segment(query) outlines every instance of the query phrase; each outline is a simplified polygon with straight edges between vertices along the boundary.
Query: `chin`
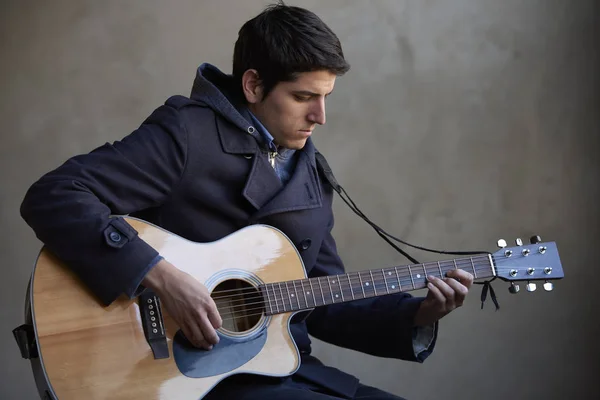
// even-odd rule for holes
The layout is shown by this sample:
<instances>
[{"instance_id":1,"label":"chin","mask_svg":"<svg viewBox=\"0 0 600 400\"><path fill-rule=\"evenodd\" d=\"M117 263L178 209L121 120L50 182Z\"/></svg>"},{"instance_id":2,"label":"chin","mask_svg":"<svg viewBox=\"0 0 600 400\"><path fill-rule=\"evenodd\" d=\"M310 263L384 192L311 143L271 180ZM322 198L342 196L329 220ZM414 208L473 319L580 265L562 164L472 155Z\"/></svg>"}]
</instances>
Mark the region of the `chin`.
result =
<instances>
[{"instance_id":1,"label":"chin","mask_svg":"<svg viewBox=\"0 0 600 400\"><path fill-rule=\"evenodd\" d=\"M308 140L302 140L298 141L294 141L286 143L285 147L289 149L299 150L303 149L306 144L306 141Z\"/></svg>"}]
</instances>

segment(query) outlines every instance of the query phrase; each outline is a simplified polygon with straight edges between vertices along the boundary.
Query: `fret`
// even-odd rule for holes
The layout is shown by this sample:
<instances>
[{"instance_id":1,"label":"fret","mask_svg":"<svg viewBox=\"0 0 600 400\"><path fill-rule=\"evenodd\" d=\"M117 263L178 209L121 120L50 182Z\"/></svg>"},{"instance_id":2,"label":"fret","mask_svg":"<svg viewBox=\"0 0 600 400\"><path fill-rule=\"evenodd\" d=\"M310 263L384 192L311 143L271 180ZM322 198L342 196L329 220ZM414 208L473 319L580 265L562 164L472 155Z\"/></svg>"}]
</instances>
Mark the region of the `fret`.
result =
<instances>
[{"instance_id":1,"label":"fret","mask_svg":"<svg viewBox=\"0 0 600 400\"><path fill-rule=\"evenodd\" d=\"M340 298L340 294L338 293L334 293L333 288L332 289L331 284L334 284L335 286L335 274L333 277L333 282L330 281L329 284L329 289L330 289L332 294L334 294L336 295L332 297L336 298L332 301L335 303L335 299L339 299ZM342 294L342 300L344 296ZM327 280L329 280L328 278ZM338 282L339 284L339 281Z\"/></svg>"},{"instance_id":2,"label":"fret","mask_svg":"<svg viewBox=\"0 0 600 400\"><path fill-rule=\"evenodd\" d=\"M281 296L282 302L283 311L285 312L287 311L286 308L285 298L282 291L281 286L281 282L278 282L278 284Z\"/></svg>"},{"instance_id":3,"label":"fret","mask_svg":"<svg viewBox=\"0 0 600 400\"><path fill-rule=\"evenodd\" d=\"M453 259L453 263L454 263L455 270L458 270L458 265L457 267L456 259Z\"/></svg>"},{"instance_id":4,"label":"fret","mask_svg":"<svg viewBox=\"0 0 600 400\"><path fill-rule=\"evenodd\" d=\"M371 297L374 295L372 294L376 295L375 284L374 280L372 278L374 277L372 275L369 270L369 277L372 279L365 281L365 292L367 292L367 297ZM372 289L374 293L373 292L373 294L369 293L369 289ZM358 273L361 274L361 272Z\"/></svg>"},{"instance_id":5,"label":"fret","mask_svg":"<svg viewBox=\"0 0 600 400\"><path fill-rule=\"evenodd\" d=\"M427 274L428 276L427 272L426 267L424 262L423 264L421 264L423 268L424 272L424 277L427 281ZM418 275L417 277L419 277Z\"/></svg>"},{"instance_id":6,"label":"fret","mask_svg":"<svg viewBox=\"0 0 600 400\"><path fill-rule=\"evenodd\" d=\"M288 284L290 283L286 281L284 284L285 284L286 290L287 291L290 302L290 310L294 310L294 307L292 303L292 298L296 298L295 297L293 293L290 293Z\"/></svg>"},{"instance_id":7,"label":"fret","mask_svg":"<svg viewBox=\"0 0 600 400\"><path fill-rule=\"evenodd\" d=\"M473 261L473 259L471 256L470 259L472 266L474 274L474 278L477 278L477 275Z\"/></svg>"},{"instance_id":8,"label":"fret","mask_svg":"<svg viewBox=\"0 0 600 400\"><path fill-rule=\"evenodd\" d=\"M381 269L384 280L385 287L388 294L390 293L389 290L387 282L385 275L385 273L383 269Z\"/></svg>"},{"instance_id":9,"label":"fret","mask_svg":"<svg viewBox=\"0 0 600 400\"><path fill-rule=\"evenodd\" d=\"M270 314L274 314L273 311L272 305L269 294L268 290L268 286L265 285L264 288L267 295L267 299L269 304L270 310Z\"/></svg>"},{"instance_id":10,"label":"fret","mask_svg":"<svg viewBox=\"0 0 600 400\"><path fill-rule=\"evenodd\" d=\"M278 304L275 290L274 285L271 284L270 286L272 287L274 297L275 301L275 304L277 313L279 313L279 308Z\"/></svg>"},{"instance_id":11,"label":"fret","mask_svg":"<svg viewBox=\"0 0 600 400\"><path fill-rule=\"evenodd\" d=\"M328 283L330 290L331 297L332 299L332 303L335 303L335 300L333 294L333 290L331 286L331 281L330 283L329 277L326 277L326 279Z\"/></svg>"},{"instance_id":12,"label":"fret","mask_svg":"<svg viewBox=\"0 0 600 400\"><path fill-rule=\"evenodd\" d=\"M350 274L346 274L346 275L348 279L350 289L353 301L355 298L355 296L353 291L352 284L350 277Z\"/></svg>"},{"instance_id":13,"label":"fret","mask_svg":"<svg viewBox=\"0 0 600 400\"><path fill-rule=\"evenodd\" d=\"M371 280L373 284L374 294L377 295L376 287L376 283L372 273L370 270L369 272L371 279Z\"/></svg>"},{"instance_id":14,"label":"fret","mask_svg":"<svg viewBox=\"0 0 600 400\"><path fill-rule=\"evenodd\" d=\"M340 293L342 300L342 302L346 301L344 299L344 293L343 289L341 285L340 277L338 274L338 280L337 278L339 289L340 289Z\"/></svg>"},{"instance_id":15,"label":"fret","mask_svg":"<svg viewBox=\"0 0 600 400\"><path fill-rule=\"evenodd\" d=\"M317 277L317 282L318 282L321 293L322 298L323 300L323 304L326 304L322 287L320 280L320 277Z\"/></svg>"},{"instance_id":16,"label":"fret","mask_svg":"<svg viewBox=\"0 0 600 400\"><path fill-rule=\"evenodd\" d=\"M302 307L300 304L300 300L298 297L298 292L296 289L296 281L292 281L291 280L294 292L293 294L292 292L292 297L296 299L296 304L298 304L298 309L299 311ZM288 292L289 290L289 282L286 282L285 286L288 287Z\"/></svg>"},{"instance_id":17,"label":"fret","mask_svg":"<svg viewBox=\"0 0 600 400\"><path fill-rule=\"evenodd\" d=\"M440 262L438 261L437 263L439 271L440 271L440 278L443 279L444 275L441 268Z\"/></svg>"},{"instance_id":18,"label":"fret","mask_svg":"<svg viewBox=\"0 0 600 400\"><path fill-rule=\"evenodd\" d=\"M402 284L399 276L397 267L394 267L395 272L398 280L399 290L402 291Z\"/></svg>"},{"instance_id":19,"label":"fret","mask_svg":"<svg viewBox=\"0 0 600 400\"><path fill-rule=\"evenodd\" d=\"M412 266L408 265L408 268L412 284L414 290L415 289L416 289L413 276L412 273L411 267Z\"/></svg>"},{"instance_id":20,"label":"fret","mask_svg":"<svg viewBox=\"0 0 600 400\"><path fill-rule=\"evenodd\" d=\"M296 287L295 281L292 281L292 282L294 289L294 293L295 291L296 298L298 305L298 309L302 309L303 308L300 303L300 299L298 295L298 293Z\"/></svg>"},{"instance_id":21,"label":"fret","mask_svg":"<svg viewBox=\"0 0 600 400\"><path fill-rule=\"evenodd\" d=\"M308 299L306 295L307 294L303 284L304 282L304 280L301 280L300 283L302 288L302 292L305 299L306 307L307 308L309 308L308 303Z\"/></svg>"},{"instance_id":22,"label":"fret","mask_svg":"<svg viewBox=\"0 0 600 400\"><path fill-rule=\"evenodd\" d=\"M321 286L321 278L319 275L317 278L317 282L319 285L319 289L321 292L321 297L323 300L323 304L327 304L327 302L325 300L325 293L323 293L323 286Z\"/></svg>"},{"instance_id":23,"label":"fret","mask_svg":"<svg viewBox=\"0 0 600 400\"><path fill-rule=\"evenodd\" d=\"M317 306L316 299L314 293L314 289L312 284L312 280L310 279L308 279L309 285L310 283L312 298L313 296L314 305Z\"/></svg>"},{"instance_id":24,"label":"fret","mask_svg":"<svg viewBox=\"0 0 600 400\"><path fill-rule=\"evenodd\" d=\"M363 294L363 298L366 298L366 295L364 290L364 286L360 273L358 273L358 275L361 287Z\"/></svg>"}]
</instances>

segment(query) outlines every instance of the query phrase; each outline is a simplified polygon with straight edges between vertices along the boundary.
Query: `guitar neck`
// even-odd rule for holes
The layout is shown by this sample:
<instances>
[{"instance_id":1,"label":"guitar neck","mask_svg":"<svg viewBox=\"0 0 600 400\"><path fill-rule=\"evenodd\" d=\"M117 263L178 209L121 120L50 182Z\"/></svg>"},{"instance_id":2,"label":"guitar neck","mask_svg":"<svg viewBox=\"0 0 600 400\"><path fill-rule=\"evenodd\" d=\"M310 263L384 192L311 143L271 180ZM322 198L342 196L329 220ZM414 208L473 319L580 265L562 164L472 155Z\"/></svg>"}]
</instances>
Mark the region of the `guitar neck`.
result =
<instances>
[{"instance_id":1,"label":"guitar neck","mask_svg":"<svg viewBox=\"0 0 600 400\"><path fill-rule=\"evenodd\" d=\"M427 283L426 276L431 275L442 279L448 271L459 269L472 273L475 279L493 277L495 273L493 260L491 255L485 254L477 256L441 261L370 270L337 275L317 277L306 279L263 284L260 288L265 304L265 314L270 315L294 311L308 310L316 307L368 298L421 289L426 287Z\"/></svg>"}]
</instances>

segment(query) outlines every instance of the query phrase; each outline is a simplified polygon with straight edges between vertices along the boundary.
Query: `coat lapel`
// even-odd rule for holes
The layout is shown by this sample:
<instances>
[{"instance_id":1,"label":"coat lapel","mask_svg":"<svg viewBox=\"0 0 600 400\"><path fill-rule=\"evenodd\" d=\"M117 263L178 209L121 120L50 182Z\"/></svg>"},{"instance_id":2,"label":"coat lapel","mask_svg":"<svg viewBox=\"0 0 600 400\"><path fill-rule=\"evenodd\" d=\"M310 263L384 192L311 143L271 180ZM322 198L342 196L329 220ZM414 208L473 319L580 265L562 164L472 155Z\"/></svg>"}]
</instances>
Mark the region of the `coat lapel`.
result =
<instances>
[{"instance_id":1,"label":"coat lapel","mask_svg":"<svg viewBox=\"0 0 600 400\"><path fill-rule=\"evenodd\" d=\"M297 154L298 158L295 170L290 180L284 188L270 165L265 161L270 173L265 175L274 176L282 189L251 217L254 220L258 220L267 216L278 213L310 209L322 206L322 196L319 183L314 155L314 146L309 139L304 149Z\"/></svg>"},{"instance_id":2,"label":"coat lapel","mask_svg":"<svg viewBox=\"0 0 600 400\"><path fill-rule=\"evenodd\" d=\"M260 209L282 189L283 185L266 159L261 152L256 139L247 131L252 127L249 123L245 128L231 123L222 118L217 117L217 129L222 147L224 152L230 154L234 154L253 158L253 163L242 194L257 210Z\"/></svg>"},{"instance_id":3,"label":"coat lapel","mask_svg":"<svg viewBox=\"0 0 600 400\"><path fill-rule=\"evenodd\" d=\"M308 140L303 150L299 151L296 167L290 180L285 187L283 185L268 161L266 155L260 151L257 141L252 135L243 131L237 126L221 118L217 118L217 128L223 151L229 154L237 154L246 156L253 155L253 164L243 191L243 196L258 210L251 218L256 220L276 213L321 207L322 200L314 154L315 150L312 140ZM246 132L251 125L247 125Z\"/></svg>"}]
</instances>

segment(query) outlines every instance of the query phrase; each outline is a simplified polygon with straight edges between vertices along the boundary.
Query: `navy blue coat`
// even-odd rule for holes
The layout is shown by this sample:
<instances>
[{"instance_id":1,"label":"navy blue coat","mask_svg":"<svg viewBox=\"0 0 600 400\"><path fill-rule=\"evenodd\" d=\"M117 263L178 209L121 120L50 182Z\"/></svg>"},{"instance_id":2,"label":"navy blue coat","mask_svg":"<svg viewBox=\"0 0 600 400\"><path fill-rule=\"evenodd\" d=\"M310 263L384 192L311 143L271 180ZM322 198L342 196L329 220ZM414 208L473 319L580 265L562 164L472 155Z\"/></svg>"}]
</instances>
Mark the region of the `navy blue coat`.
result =
<instances>
[{"instance_id":1,"label":"navy blue coat","mask_svg":"<svg viewBox=\"0 0 600 400\"><path fill-rule=\"evenodd\" d=\"M317 172L314 144L309 140L299 153L295 170L288 184L282 185L254 136L248 133L251 125L224 95L220 96L214 91L216 87L226 85L225 78L213 70L199 71L191 97L175 96L154 111L137 130L119 141L99 147L88 154L74 157L33 184L27 193L21 207L21 214L42 242L69 266L106 306L124 293L130 295L158 253L138 237L137 232L121 219L110 215L131 215L146 220L192 241L201 242L215 241L245 226L258 223L271 225L283 231L298 247L309 277L345 273L331 233L334 223L332 210L333 190ZM303 364L297 373L345 396L351 396L357 382L355 378L336 369L324 366L310 354L310 335L332 344L378 356L422 362L430 353L434 345L416 358L411 344L416 330L412 327L413 317L422 299L404 293L321 307L314 310L306 320L292 324L292 332L303 358ZM115 243L110 237L111 232L120 232L121 240Z\"/></svg>"}]
</instances>

